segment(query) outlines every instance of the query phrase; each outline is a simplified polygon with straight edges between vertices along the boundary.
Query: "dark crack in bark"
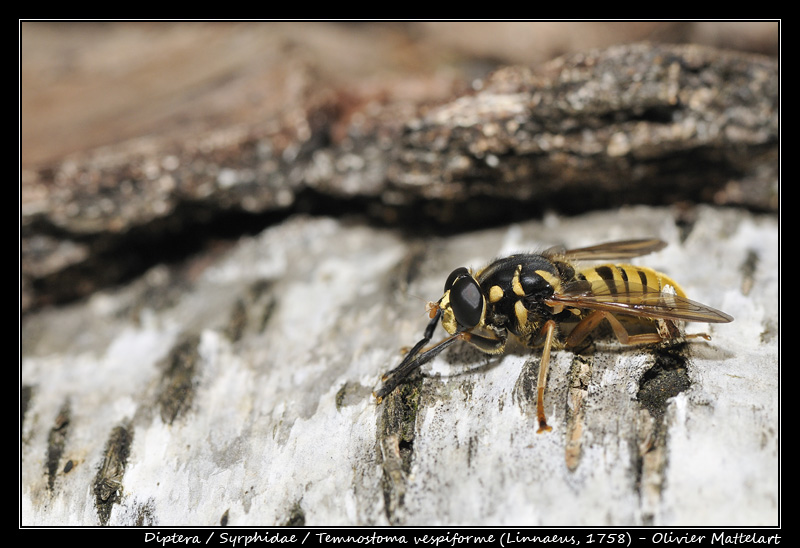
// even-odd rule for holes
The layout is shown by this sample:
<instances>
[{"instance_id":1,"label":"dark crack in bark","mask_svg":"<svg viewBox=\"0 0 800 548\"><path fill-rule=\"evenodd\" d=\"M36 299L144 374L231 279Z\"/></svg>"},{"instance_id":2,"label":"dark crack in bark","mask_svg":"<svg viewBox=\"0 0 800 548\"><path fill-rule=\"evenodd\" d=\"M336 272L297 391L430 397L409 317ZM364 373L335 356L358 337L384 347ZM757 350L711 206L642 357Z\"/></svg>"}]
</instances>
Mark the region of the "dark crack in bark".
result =
<instances>
[{"instance_id":1,"label":"dark crack in bark","mask_svg":"<svg viewBox=\"0 0 800 548\"><path fill-rule=\"evenodd\" d=\"M157 399L163 421L167 424L171 424L190 408L194 396L196 367L199 360L198 347L200 338L196 335L189 335L175 345L166 359L162 362L163 372L160 391Z\"/></svg>"},{"instance_id":2,"label":"dark crack in bark","mask_svg":"<svg viewBox=\"0 0 800 548\"><path fill-rule=\"evenodd\" d=\"M641 377L637 398L643 408L637 417L637 435L632 452L636 457L636 479L642 510L642 517L644 525L653 525L654 509L658 508L664 485L664 471L668 465L667 458L667 425L665 419L670 399L687 390L692 385L687 370L687 343L657 348L654 353L656 363Z\"/></svg>"},{"instance_id":3,"label":"dark crack in bark","mask_svg":"<svg viewBox=\"0 0 800 548\"><path fill-rule=\"evenodd\" d=\"M419 402L422 377L418 374L410 377L411 381L402 384L384 398L380 405L382 409L378 423L378 448L384 474L382 483L384 496L385 514L390 524L397 525L402 523L402 510L406 491L407 479L414 453L415 428Z\"/></svg>"},{"instance_id":4,"label":"dark crack in bark","mask_svg":"<svg viewBox=\"0 0 800 548\"><path fill-rule=\"evenodd\" d=\"M123 478L127 464L133 439L133 431L130 425L125 424L116 427L112 430L106 445L103 462L95 478L93 488L95 496L95 505L101 525L107 525L113 506L121 499L123 487Z\"/></svg>"},{"instance_id":5,"label":"dark crack in bark","mask_svg":"<svg viewBox=\"0 0 800 548\"><path fill-rule=\"evenodd\" d=\"M62 406L51 428L48 438L46 465L49 490L53 489L59 468L59 464L63 454L70 429L71 415L71 408L69 402L65 402Z\"/></svg>"}]
</instances>

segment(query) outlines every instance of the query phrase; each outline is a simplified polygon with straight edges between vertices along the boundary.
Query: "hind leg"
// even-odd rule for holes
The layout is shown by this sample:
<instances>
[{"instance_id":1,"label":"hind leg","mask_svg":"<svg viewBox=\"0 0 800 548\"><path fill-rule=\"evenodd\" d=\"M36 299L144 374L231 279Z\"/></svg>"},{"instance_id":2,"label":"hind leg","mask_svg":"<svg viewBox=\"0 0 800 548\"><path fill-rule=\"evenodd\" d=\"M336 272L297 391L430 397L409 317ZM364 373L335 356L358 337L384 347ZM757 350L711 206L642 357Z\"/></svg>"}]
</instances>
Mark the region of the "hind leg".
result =
<instances>
[{"instance_id":1,"label":"hind leg","mask_svg":"<svg viewBox=\"0 0 800 548\"><path fill-rule=\"evenodd\" d=\"M607 320L620 343L626 345L650 344L682 338L700 338L709 339L707 334L692 334L688 335L682 334L672 320L666 319L659 320L665 328L656 332L630 335L623 325L611 312L595 310L579 322L565 340L565 348L572 348L581 343L592 331L596 329L602 320Z\"/></svg>"}]
</instances>

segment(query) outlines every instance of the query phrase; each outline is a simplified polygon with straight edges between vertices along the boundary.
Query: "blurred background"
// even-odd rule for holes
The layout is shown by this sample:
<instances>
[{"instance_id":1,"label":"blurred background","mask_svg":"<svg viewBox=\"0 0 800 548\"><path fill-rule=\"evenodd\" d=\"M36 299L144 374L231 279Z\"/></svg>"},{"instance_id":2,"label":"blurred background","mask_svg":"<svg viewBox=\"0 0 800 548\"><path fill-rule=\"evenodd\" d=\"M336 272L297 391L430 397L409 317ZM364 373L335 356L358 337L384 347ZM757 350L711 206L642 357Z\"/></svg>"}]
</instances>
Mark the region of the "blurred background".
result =
<instances>
[{"instance_id":1,"label":"blurred background","mask_svg":"<svg viewBox=\"0 0 800 548\"><path fill-rule=\"evenodd\" d=\"M777 207L777 61L780 25L776 22L681 22L21 22L20 27L20 114L22 309L71 300L103 287L129 280L156 264L179 261L212 243L257 233L295 213L353 216L415 232L427 226L436 233L541 217L547 210L571 214L628 203L664 204L706 202L775 211Z\"/></svg>"},{"instance_id":2,"label":"blurred background","mask_svg":"<svg viewBox=\"0 0 800 548\"><path fill-rule=\"evenodd\" d=\"M67 154L152 133L180 135L222 126L253 122L276 116L309 94L326 90L346 90L353 95L374 96L386 94L416 102L448 99L455 89L504 65L539 65L559 55L621 43L641 41L700 44L777 56L779 45L778 22L680 22L426 22L344 23L126 22L94 23L58 22L23 22L20 27L20 154L23 167L57 161Z\"/></svg>"}]
</instances>

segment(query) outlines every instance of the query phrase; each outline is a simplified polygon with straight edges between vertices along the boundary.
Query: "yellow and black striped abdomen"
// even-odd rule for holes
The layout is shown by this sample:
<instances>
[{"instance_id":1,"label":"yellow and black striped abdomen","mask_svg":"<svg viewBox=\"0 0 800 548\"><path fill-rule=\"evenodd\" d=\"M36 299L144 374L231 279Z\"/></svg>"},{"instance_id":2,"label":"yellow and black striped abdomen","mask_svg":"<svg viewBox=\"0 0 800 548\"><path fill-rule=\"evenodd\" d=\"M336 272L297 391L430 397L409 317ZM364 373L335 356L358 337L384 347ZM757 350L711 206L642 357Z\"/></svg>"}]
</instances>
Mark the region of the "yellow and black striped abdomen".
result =
<instances>
[{"instance_id":1,"label":"yellow and black striped abdomen","mask_svg":"<svg viewBox=\"0 0 800 548\"><path fill-rule=\"evenodd\" d=\"M682 297L686 296L681 287L673 280L667 276L650 268L625 264L606 264L579 269L576 274L576 279L590 281L595 291L605 283L605 288L610 295L617 295L656 292L662 292L666 286L670 286L678 296Z\"/></svg>"}]
</instances>

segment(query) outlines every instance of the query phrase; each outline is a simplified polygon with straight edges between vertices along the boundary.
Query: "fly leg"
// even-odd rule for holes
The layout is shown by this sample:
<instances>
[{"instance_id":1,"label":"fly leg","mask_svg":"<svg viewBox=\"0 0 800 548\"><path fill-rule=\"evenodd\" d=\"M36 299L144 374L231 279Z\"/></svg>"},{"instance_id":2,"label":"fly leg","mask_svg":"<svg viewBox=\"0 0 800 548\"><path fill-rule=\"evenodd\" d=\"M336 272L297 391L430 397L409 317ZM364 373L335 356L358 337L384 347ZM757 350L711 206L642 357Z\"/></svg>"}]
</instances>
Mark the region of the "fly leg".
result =
<instances>
[{"instance_id":1,"label":"fly leg","mask_svg":"<svg viewBox=\"0 0 800 548\"><path fill-rule=\"evenodd\" d=\"M400 382L415 370L429 361L454 342L462 338L462 332L443 340L415 357L410 351L405 358L397 367L382 377L383 386L372 394L376 398L377 403L381 403L382 399L396 388ZM413 348L418 351L418 347L424 346L428 341L424 339Z\"/></svg>"},{"instance_id":2,"label":"fly leg","mask_svg":"<svg viewBox=\"0 0 800 548\"><path fill-rule=\"evenodd\" d=\"M433 357L433 355L421 362L417 359L419 353L425 345L429 343L437 326L442 313L438 309L425 330L423 338L407 353L399 365L383 375L381 380L385 384L377 391L373 392L373 395L377 400L379 404L383 397L389 393L406 377L415 369ZM425 356L428 352L424 352L420 357ZM446 341L443 341L436 346L440 346Z\"/></svg>"},{"instance_id":3,"label":"fly leg","mask_svg":"<svg viewBox=\"0 0 800 548\"><path fill-rule=\"evenodd\" d=\"M399 365L382 376L382 381L386 381L391 376L404 369L417 355L425 345L429 343L433 336L436 327L441 316L441 311L438 310L427 326L423 337L405 356Z\"/></svg>"},{"instance_id":4,"label":"fly leg","mask_svg":"<svg viewBox=\"0 0 800 548\"><path fill-rule=\"evenodd\" d=\"M661 332L631 335L614 315L608 311L595 310L579 322L565 340L565 348L573 348L584 340L599 324L604 319L608 321L617 339L624 345L652 344L682 337L687 338L700 338L709 339L708 335L700 334L682 335L672 320L663 320L665 329Z\"/></svg>"},{"instance_id":5,"label":"fly leg","mask_svg":"<svg viewBox=\"0 0 800 548\"><path fill-rule=\"evenodd\" d=\"M551 431L552 427L547 424L544 409L544 396L547 376L549 369L550 354L556 323L552 320L548 320L544 325L542 330L545 334L545 338L539 370L537 384L537 418L539 425L537 433L541 433L545 431Z\"/></svg>"},{"instance_id":6,"label":"fly leg","mask_svg":"<svg viewBox=\"0 0 800 548\"><path fill-rule=\"evenodd\" d=\"M483 336L467 332L460 333L462 339L484 352L490 354L496 354L504 352L506 342L506 338L505 334L500 334L498 339Z\"/></svg>"},{"instance_id":7,"label":"fly leg","mask_svg":"<svg viewBox=\"0 0 800 548\"><path fill-rule=\"evenodd\" d=\"M416 344L399 365L382 377L383 385L373 394L378 403L398 386L400 382L415 370L432 359L453 343L459 340L463 340L488 353L498 353L503 351L506 342L505 338L495 339L473 334L467 331L457 333L420 353L421 349L430 341L438 318L438 313L426 330L424 338Z\"/></svg>"}]
</instances>

